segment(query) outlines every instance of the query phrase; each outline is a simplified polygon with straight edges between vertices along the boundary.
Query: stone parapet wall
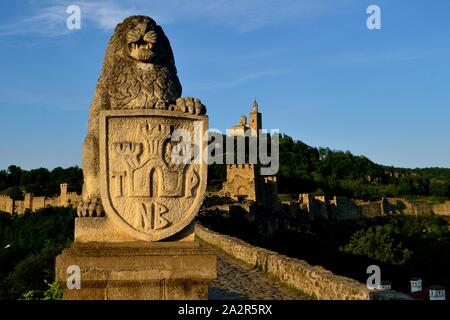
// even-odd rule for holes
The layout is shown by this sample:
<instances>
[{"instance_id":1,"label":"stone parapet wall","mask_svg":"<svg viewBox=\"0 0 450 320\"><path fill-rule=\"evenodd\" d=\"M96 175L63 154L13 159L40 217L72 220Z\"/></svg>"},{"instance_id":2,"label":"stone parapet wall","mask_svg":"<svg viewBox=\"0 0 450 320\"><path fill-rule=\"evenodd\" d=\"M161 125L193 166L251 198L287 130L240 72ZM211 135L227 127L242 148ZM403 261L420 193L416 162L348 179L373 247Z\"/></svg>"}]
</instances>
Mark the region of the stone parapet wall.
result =
<instances>
[{"instance_id":1,"label":"stone parapet wall","mask_svg":"<svg viewBox=\"0 0 450 320\"><path fill-rule=\"evenodd\" d=\"M269 250L253 246L241 240L214 232L198 224L196 225L196 235L202 240L251 265L257 266L262 270L268 273L283 283L314 297L320 300L397 300L407 299L410 297L394 291L379 292L374 292L370 290L363 284L355 280L341 276L336 275L329 271L319 266L313 266L302 260L294 259Z\"/></svg>"},{"instance_id":2,"label":"stone parapet wall","mask_svg":"<svg viewBox=\"0 0 450 320\"><path fill-rule=\"evenodd\" d=\"M270 274L282 282L318 299L323 300L369 300L370 292L366 286L352 279L335 275L329 271L321 267L310 265L304 261L290 258L266 249L255 247L241 240L232 237L219 234L197 224L196 229L197 236L204 241L213 245L221 249L235 257L251 265L258 266L264 271Z\"/></svg>"}]
</instances>

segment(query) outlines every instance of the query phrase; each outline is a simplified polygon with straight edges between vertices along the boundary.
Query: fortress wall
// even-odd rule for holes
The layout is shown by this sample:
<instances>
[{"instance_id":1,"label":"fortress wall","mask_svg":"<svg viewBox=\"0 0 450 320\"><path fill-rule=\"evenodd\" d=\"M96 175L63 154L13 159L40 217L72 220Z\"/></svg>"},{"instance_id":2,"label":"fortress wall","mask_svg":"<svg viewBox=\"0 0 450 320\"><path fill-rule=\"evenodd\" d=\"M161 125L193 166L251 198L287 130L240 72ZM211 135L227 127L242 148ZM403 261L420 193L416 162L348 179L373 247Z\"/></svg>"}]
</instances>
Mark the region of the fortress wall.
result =
<instances>
[{"instance_id":1,"label":"fortress wall","mask_svg":"<svg viewBox=\"0 0 450 320\"><path fill-rule=\"evenodd\" d=\"M309 212L313 212L318 209L315 200L311 194L306 193L304 194L300 194L299 197L300 207L304 210L305 210Z\"/></svg>"},{"instance_id":2,"label":"fortress wall","mask_svg":"<svg viewBox=\"0 0 450 320\"><path fill-rule=\"evenodd\" d=\"M14 211L18 214L23 214L27 210L35 211L49 206L57 207L60 206L66 206L77 207L78 203L82 200L82 196L77 194L76 192L66 192L67 184L61 184L61 192L60 196L56 197L49 198L45 197L35 197L30 193L24 193L24 200L15 201L8 196L4 195L0 195L0 211L12 214Z\"/></svg>"},{"instance_id":3,"label":"fortress wall","mask_svg":"<svg viewBox=\"0 0 450 320\"><path fill-rule=\"evenodd\" d=\"M432 213L438 215L450 216L450 200L443 203L437 204L415 204L408 201L402 198L388 198L387 201L389 205L394 206L398 201L402 203L405 207L403 210L403 214L408 215L421 215L428 214Z\"/></svg>"},{"instance_id":4,"label":"fortress wall","mask_svg":"<svg viewBox=\"0 0 450 320\"><path fill-rule=\"evenodd\" d=\"M12 213L14 208L14 203L13 199L8 196L2 195L0 195L0 211L6 212L8 213Z\"/></svg>"},{"instance_id":5,"label":"fortress wall","mask_svg":"<svg viewBox=\"0 0 450 320\"><path fill-rule=\"evenodd\" d=\"M55 206L60 206L60 199L59 197L55 197L53 198L45 198L45 207L50 206L57 207Z\"/></svg>"},{"instance_id":6,"label":"fortress wall","mask_svg":"<svg viewBox=\"0 0 450 320\"><path fill-rule=\"evenodd\" d=\"M362 217L363 216L367 218L372 218L380 216L384 215L383 214L383 210L382 205L380 201L375 201L377 202L361 202L357 204L361 210Z\"/></svg>"},{"instance_id":7,"label":"fortress wall","mask_svg":"<svg viewBox=\"0 0 450 320\"><path fill-rule=\"evenodd\" d=\"M343 197L334 197L331 201L332 206L332 210L334 218L339 220L352 219L357 219L361 218L361 209L350 199Z\"/></svg>"},{"instance_id":8,"label":"fortress wall","mask_svg":"<svg viewBox=\"0 0 450 320\"><path fill-rule=\"evenodd\" d=\"M413 206L409 202L403 201L401 202L403 203L405 207L402 209L402 213L406 215L415 215L415 212Z\"/></svg>"},{"instance_id":9,"label":"fortress wall","mask_svg":"<svg viewBox=\"0 0 450 320\"><path fill-rule=\"evenodd\" d=\"M61 199L59 198L60 205L65 206L69 206L76 207L81 200L81 196L79 195L75 192L69 192L66 197L67 202L65 203L61 203Z\"/></svg>"},{"instance_id":10,"label":"fortress wall","mask_svg":"<svg viewBox=\"0 0 450 320\"><path fill-rule=\"evenodd\" d=\"M412 204L411 207L413 210L412 209L412 214L417 215L429 214L434 212L434 205L424 204ZM411 213L406 213L409 214Z\"/></svg>"},{"instance_id":11,"label":"fortress wall","mask_svg":"<svg viewBox=\"0 0 450 320\"><path fill-rule=\"evenodd\" d=\"M14 201L14 212L16 212L18 214L24 214L25 212L25 202L23 201Z\"/></svg>"},{"instance_id":12,"label":"fortress wall","mask_svg":"<svg viewBox=\"0 0 450 320\"><path fill-rule=\"evenodd\" d=\"M417 205L413 204L402 198L388 198L387 200L387 204L392 206L396 205L397 202L401 202L404 206L403 210L403 214L408 215L415 215L419 212L422 214L430 213L432 209L431 206L427 205Z\"/></svg>"},{"instance_id":13,"label":"fortress wall","mask_svg":"<svg viewBox=\"0 0 450 320\"><path fill-rule=\"evenodd\" d=\"M431 213L437 215L450 216L450 201L438 204L414 204L402 198L389 198L379 201L365 201L357 199L348 199L344 197L334 197L328 200L326 197L314 197L309 194L299 194L300 207L316 216L328 217L327 210L331 209L331 217L338 220L349 219L357 219L361 217L371 218L378 217L393 211L397 203L400 202L403 204L403 214L408 215L426 215Z\"/></svg>"},{"instance_id":14,"label":"fortress wall","mask_svg":"<svg viewBox=\"0 0 450 320\"><path fill-rule=\"evenodd\" d=\"M324 196L314 196L314 199L325 204L326 202L326 197Z\"/></svg>"},{"instance_id":15,"label":"fortress wall","mask_svg":"<svg viewBox=\"0 0 450 320\"><path fill-rule=\"evenodd\" d=\"M45 208L46 197L33 197L32 202L32 211L35 211L39 209Z\"/></svg>"},{"instance_id":16,"label":"fortress wall","mask_svg":"<svg viewBox=\"0 0 450 320\"><path fill-rule=\"evenodd\" d=\"M438 215L450 216L450 201L446 201L445 203L433 205L433 212Z\"/></svg>"}]
</instances>

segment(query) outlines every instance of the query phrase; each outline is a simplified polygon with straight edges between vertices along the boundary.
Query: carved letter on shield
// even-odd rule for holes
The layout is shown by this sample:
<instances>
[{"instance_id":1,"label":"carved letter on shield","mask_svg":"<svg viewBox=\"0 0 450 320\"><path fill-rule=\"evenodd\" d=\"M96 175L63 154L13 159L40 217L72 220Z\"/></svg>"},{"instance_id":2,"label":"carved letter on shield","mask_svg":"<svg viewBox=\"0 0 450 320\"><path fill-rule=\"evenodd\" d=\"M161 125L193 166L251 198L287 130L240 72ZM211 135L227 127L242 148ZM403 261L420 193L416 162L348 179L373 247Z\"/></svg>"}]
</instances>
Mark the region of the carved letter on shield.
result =
<instances>
[{"instance_id":1,"label":"carved letter on shield","mask_svg":"<svg viewBox=\"0 0 450 320\"><path fill-rule=\"evenodd\" d=\"M208 125L207 116L187 114L161 110L114 110L110 111L102 111L100 118L100 156L101 178L101 196L106 215L121 229L137 239L148 241L158 241L171 236L185 228L195 217L201 205L206 189L207 165L203 158L207 142L202 140ZM189 133L194 145L191 152L199 151L196 161L172 161L172 151L178 143L171 140L171 135L175 130L184 130Z\"/></svg>"}]
</instances>

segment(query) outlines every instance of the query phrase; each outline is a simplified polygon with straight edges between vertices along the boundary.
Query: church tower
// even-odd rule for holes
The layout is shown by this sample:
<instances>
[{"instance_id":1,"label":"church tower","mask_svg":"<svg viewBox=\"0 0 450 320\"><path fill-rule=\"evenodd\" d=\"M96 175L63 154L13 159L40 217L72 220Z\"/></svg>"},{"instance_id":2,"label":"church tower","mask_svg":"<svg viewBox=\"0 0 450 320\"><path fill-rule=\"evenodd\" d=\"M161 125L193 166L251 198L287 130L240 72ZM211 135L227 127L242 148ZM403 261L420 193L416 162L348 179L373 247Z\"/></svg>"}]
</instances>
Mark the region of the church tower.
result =
<instances>
[{"instance_id":1,"label":"church tower","mask_svg":"<svg viewBox=\"0 0 450 320\"><path fill-rule=\"evenodd\" d=\"M258 104L256 100L254 100L251 113L250 114L250 120L249 124L250 128L256 130L258 135L259 135L259 131L262 127L262 116L258 109L259 108Z\"/></svg>"}]
</instances>

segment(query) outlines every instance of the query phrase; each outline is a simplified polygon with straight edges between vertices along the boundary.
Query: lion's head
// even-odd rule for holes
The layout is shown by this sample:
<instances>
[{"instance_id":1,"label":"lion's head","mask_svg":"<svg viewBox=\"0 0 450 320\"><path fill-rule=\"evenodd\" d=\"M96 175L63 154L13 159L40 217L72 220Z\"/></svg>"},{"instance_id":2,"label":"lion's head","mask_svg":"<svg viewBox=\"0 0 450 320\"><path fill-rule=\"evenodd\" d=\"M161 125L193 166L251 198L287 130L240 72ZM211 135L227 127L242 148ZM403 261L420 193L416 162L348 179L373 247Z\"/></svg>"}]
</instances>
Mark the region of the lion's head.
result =
<instances>
[{"instance_id":1,"label":"lion's head","mask_svg":"<svg viewBox=\"0 0 450 320\"><path fill-rule=\"evenodd\" d=\"M181 96L182 89L178 78L171 46L161 27L152 19L146 16L132 16L127 18L116 27L107 48L101 75L99 79L99 89L106 88L103 103L113 109L154 108L173 103Z\"/></svg>"},{"instance_id":2,"label":"lion's head","mask_svg":"<svg viewBox=\"0 0 450 320\"><path fill-rule=\"evenodd\" d=\"M137 60L142 61L150 61L155 55L153 48L157 41L157 37L156 32L151 24L147 24L141 23L136 26L128 31L126 35L127 44L127 48L131 57Z\"/></svg>"},{"instance_id":3,"label":"lion's head","mask_svg":"<svg viewBox=\"0 0 450 320\"><path fill-rule=\"evenodd\" d=\"M150 61L156 56L158 38L157 34L158 30L155 21L147 17L140 16L138 17L132 17L127 19L122 23L125 27L124 34L126 42L124 46L130 57L136 60L146 62Z\"/></svg>"},{"instance_id":4,"label":"lion's head","mask_svg":"<svg viewBox=\"0 0 450 320\"><path fill-rule=\"evenodd\" d=\"M122 23L118 24L111 39L109 47L112 49L114 55L118 55L122 58L129 59L141 62L148 63L157 64L168 67L174 67L174 60L172 51L168 40L161 27L151 18L146 16L132 16L125 19Z\"/></svg>"}]
</instances>

